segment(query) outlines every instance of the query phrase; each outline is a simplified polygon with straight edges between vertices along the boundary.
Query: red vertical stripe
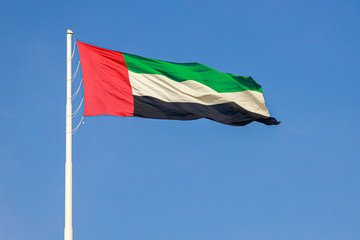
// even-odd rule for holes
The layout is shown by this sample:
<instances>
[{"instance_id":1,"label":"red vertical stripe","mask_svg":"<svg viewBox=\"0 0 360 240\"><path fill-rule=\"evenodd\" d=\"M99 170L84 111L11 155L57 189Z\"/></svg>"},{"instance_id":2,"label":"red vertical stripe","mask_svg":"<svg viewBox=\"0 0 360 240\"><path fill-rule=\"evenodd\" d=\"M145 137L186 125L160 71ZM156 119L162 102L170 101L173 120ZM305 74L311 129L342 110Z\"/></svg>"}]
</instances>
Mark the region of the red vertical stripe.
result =
<instances>
[{"instance_id":1,"label":"red vertical stripe","mask_svg":"<svg viewBox=\"0 0 360 240\"><path fill-rule=\"evenodd\" d=\"M84 116L108 115L119 116L133 116L134 108L134 101L127 68L124 58L121 52L114 51L94 46L83 42L77 41L77 44L80 56L81 65L84 87L84 102L85 100Z\"/></svg>"}]
</instances>

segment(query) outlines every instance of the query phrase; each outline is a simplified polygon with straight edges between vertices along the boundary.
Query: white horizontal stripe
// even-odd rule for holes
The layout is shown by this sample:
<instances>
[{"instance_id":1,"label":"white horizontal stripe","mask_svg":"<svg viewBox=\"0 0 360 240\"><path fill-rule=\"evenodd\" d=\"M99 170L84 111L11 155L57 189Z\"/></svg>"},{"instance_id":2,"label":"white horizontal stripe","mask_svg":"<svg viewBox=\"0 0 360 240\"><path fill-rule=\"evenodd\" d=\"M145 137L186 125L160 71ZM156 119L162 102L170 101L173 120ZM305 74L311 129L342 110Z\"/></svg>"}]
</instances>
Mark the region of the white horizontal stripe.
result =
<instances>
[{"instance_id":1,"label":"white horizontal stripe","mask_svg":"<svg viewBox=\"0 0 360 240\"><path fill-rule=\"evenodd\" d=\"M204 105L211 105L232 102L249 111L258 114L269 117L270 115L266 107L262 93L255 91L250 91L248 90L239 92L219 93L203 84L193 80L187 80L183 82L178 82L170 79L162 75L154 74L140 74L129 71L130 83L132 87L133 95L140 96L150 96L166 102L197 103Z\"/></svg>"}]
</instances>

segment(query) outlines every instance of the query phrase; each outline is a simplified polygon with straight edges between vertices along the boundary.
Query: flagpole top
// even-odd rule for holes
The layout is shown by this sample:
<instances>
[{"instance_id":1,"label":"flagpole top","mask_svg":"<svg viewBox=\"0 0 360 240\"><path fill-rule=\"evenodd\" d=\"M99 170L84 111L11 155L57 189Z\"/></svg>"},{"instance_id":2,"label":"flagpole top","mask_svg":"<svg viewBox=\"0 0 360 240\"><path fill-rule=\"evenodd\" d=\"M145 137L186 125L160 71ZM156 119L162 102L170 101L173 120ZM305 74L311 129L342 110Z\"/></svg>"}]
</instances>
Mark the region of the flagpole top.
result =
<instances>
[{"instance_id":1,"label":"flagpole top","mask_svg":"<svg viewBox=\"0 0 360 240\"><path fill-rule=\"evenodd\" d=\"M67 34L73 34L73 31L69 29L67 30Z\"/></svg>"}]
</instances>

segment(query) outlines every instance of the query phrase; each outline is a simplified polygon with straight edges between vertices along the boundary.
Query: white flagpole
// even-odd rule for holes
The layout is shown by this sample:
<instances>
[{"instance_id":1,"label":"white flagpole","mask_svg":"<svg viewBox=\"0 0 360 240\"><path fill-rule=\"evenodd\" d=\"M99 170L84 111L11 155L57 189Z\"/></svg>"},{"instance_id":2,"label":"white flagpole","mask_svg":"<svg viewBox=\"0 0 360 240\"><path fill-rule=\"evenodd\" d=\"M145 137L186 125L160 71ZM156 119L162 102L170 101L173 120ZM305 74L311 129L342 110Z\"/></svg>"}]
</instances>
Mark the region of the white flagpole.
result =
<instances>
[{"instance_id":1,"label":"white flagpole","mask_svg":"<svg viewBox=\"0 0 360 240\"><path fill-rule=\"evenodd\" d=\"M71 82L72 74L72 36L73 32L69 29L67 32L67 90L66 113L66 151L65 174L65 221L64 236L64 240L73 240L72 215L72 104L71 100L72 94L72 80Z\"/></svg>"}]
</instances>

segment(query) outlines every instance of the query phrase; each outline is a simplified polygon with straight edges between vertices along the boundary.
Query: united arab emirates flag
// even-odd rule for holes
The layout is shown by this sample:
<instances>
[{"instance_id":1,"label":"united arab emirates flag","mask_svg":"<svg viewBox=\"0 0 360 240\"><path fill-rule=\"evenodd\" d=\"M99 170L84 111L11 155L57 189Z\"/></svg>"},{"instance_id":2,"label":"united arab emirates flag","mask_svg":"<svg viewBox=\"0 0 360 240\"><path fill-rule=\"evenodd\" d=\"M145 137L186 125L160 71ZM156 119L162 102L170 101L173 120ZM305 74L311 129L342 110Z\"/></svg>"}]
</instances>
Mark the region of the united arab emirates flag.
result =
<instances>
[{"instance_id":1,"label":"united arab emirates flag","mask_svg":"<svg viewBox=\"0 0 360 240\"><path fill-rule=\"evenodd\" d=\"M270 116L264 100L261 86L250 77L245 77L219 72L207 66L197 63L179 63L169 62L152 59L117 51L113 51L77 41L80 57L84 88L84 116L109 115L125 117L129 116L158 119L191 120L206 118L225 124L236 126L242 126L255 121L270 125L278 125L278 121Z\"/></svg>"}]
</instances>

